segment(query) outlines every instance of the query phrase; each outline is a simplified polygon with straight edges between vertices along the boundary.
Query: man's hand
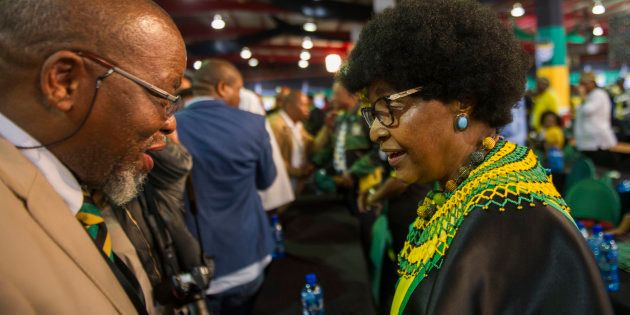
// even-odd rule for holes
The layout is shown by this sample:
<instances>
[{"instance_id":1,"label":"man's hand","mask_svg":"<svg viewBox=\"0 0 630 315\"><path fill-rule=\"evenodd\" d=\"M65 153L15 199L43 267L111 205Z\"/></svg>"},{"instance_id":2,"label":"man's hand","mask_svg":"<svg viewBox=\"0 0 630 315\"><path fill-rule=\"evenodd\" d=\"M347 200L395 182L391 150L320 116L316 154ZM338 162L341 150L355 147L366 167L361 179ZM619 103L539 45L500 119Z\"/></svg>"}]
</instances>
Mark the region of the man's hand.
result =
<instances>
[{"instance_id":1,"label":"man's hand","mask_svg":"<svg viewBox=\"0 0 630 315\"><path fill-rule=\"evenodd\" d=\"M345 188L349 188L353 187L354 182L352 177L349 173L345 173L342 175L335 176L334 175L333 180L337 186L343 187Z\"/></svg>"},{"instance_id":2,"label":"man's hand","mask_svg":"<svg viewBox=\"0 0 630 315\"><path fill-rule=\"evenodd\" d=\"M309 176L315 171L315 167L312 163L308 163L301 168L301 173L299 177L301 178L305 178Z\"/></svg>"},{"instance_id":3,"label":"man's hand","mask_svg":"<svg viewBox=\"0 0 630 315\"><path fill-rule=\"evenodd\" d=\"M336 120L337 115L337 111L335 110L330 112L326 115L325 122L325 126L326 126L331 129L333 129L335 120Z\"/></svg>"}]
</instances>

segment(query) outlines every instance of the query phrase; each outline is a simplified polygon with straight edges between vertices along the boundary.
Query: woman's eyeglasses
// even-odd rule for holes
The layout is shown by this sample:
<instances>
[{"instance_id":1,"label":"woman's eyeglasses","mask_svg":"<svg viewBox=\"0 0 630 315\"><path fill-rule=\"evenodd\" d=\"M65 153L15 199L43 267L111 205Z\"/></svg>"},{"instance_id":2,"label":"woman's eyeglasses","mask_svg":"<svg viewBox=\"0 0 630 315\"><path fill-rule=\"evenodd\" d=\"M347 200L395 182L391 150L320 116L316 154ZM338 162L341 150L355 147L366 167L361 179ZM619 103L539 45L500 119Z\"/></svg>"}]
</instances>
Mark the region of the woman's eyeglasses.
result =
<instances>
[{"instance_id":1,"label":"woman's eyeglasses","mask_svg":"<svg viewBox=\"0 0 630 315\"><path fill-rule=\"evenodd\" d=\"M402 109L405 105L394 101L407 96L420 92L423 87L416 87L404 91L381 97L371 104L361 109L361 112L369 127L371 127L375 119L378 119L380 123L386 127L391 127L394 123L394 111Z\"/></svg>"}]
</instances>

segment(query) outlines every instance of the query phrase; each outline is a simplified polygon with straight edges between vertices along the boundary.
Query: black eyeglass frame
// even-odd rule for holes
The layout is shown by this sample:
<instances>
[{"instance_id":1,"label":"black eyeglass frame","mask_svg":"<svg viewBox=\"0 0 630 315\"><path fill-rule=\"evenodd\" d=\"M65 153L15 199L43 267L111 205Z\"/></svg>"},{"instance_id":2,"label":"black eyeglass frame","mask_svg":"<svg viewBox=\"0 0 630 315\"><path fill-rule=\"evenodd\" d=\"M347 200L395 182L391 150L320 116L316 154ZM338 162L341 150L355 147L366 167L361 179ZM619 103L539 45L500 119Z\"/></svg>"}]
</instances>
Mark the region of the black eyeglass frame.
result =
<instances>
[{"instance_id":1,"label":"black eyeglass frame","mask_svg":"<svg viewBox=\"0 0 630 315\"><path fill-rule=\"evenodd\" d=\"M374 118L378 119L380 123L386 127L392 127L395 121L393 109L391 103L396 100L419 92L422 90L422 86L418 86L404 91L380 97L369 105L361 109L361 113L366 122L369 128L371 127L374 121ZM375 109L377 103L382 102L380 101L385 101L386 106L388 113L390 122L386 122L382 115L376 112Z\"/></svg>"}]
</instances>

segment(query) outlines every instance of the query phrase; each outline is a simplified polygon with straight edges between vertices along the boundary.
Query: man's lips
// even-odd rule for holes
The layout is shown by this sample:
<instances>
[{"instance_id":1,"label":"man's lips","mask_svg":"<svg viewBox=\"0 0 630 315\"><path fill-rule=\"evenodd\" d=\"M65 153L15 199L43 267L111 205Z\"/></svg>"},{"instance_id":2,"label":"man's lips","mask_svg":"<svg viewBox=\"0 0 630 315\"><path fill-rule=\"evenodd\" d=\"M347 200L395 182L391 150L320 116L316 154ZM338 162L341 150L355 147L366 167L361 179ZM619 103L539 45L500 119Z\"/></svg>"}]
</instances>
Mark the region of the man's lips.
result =
<instances>
[{"instance_id":1,"label":"man's lips","mask_svg":"<svg viewBox=\"0 0 630 315\"><path fill-rule=\"evenodd\" d=\"M152 151L158 151L163 150L166 146L166 142L163 140L159 141L157 141L150 146L150 147L145 150L142 155L143 163L147 172L151 171L154 166L154 162L152 158L147 152Z\"/></svg>"}]
</instances>

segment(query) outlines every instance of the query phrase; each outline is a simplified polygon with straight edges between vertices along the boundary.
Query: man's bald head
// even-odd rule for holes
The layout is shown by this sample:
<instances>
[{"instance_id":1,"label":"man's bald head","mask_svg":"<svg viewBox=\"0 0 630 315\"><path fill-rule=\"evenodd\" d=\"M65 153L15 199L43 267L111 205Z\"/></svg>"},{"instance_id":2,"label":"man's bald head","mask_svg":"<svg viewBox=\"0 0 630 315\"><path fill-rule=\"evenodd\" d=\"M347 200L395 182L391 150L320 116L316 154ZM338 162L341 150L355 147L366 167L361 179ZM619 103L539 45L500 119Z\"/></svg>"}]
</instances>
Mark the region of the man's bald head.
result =
<instances>
[{"instance_id":1,"label":"man's bald head","mask_svg":"<svg viewBox=\"0 0 630 315\"><path fill-rule=\"evenodd\" d=\"M100 189L116 203L123 203L135 194L143 176L153 166L145 152L163 142L164 134L174 130L174 120L166 111L169 100L152 93L144 86L110 67L110 63L172 94L179 85L185 68L185 47L180 34L170 17L154 3L146 0L0 0L0 96L0 112L35 139L59 159L76 177L79 182L92 189Z\"/></svg>"},{"instance_id":2,"label":"man's bald head","mask_svg":"<svg viewBox=\"0 0 630 315\"><path fill-rule=\"evenodd\" d=\"M93 0L0 0L0 68L11 66L37 66L47 57L54 52L63 49L71 49L95 51L109 56L114 59L127 52L120 51L128 48L136 38L134 30L125 29L129 24L129 20L136 19L142 15L153 18L158 17L169 22L174 30L176 28L171 19L160 7L151 1L143 0L109 0L105 1ZM146 26L151 28L151 20L147 17Z\"/></svg>"},{"instance_id":3,"label":"man's bald head","mask_svg":"<svg viewBox=\"0 0 630 315\"><path fill-rule=\"evenodd\" d=\"M240 90L243 85L243 80L241 74L234 65L227 61L219 59L207 59L202 62L201 68L194 73L192 82L193 96L210 96L222 99L229 105L233 107L238 107L240 100Z\"/></svg>"},{"instance_id":4,"label":"man's bald head","mask_svg":"<svg viewBox=\"0 0 630 315\"><path fill-rule=\"evenodd\" d=\"M307 95L302 92L298 90L291 90L287 95L284 102L284 109L291 119L296 122L300 121L303 122L309 119L310 113L310 102Z\"/></svg>"}]
</instances>

